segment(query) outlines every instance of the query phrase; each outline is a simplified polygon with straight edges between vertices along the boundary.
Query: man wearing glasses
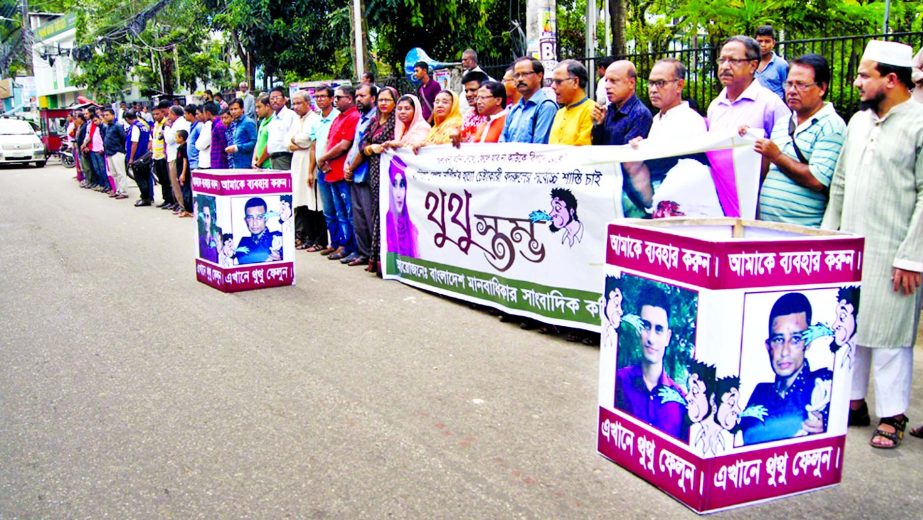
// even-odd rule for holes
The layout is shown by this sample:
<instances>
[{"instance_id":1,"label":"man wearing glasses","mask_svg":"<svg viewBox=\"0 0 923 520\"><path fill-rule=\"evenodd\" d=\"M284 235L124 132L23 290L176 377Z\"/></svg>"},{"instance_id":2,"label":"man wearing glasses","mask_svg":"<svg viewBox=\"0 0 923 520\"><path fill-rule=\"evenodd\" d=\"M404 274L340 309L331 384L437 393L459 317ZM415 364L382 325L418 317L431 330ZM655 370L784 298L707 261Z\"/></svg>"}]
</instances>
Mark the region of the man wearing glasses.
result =
<instances>
[{"instance_id":1,"label":"man wearing glasses","mask_svg":"<svg viewBox=\"0 0 923 520\"><path fill-rule=\"evenodd\" d=\"M820 226L827 204L827 192L845 136L846 124L836 112L832 103L825 101L830 81L830 69L825 57L815 54L807 54L794 60L791 64L788 78L784 84L786 103L793 112L791 117L777 121L771 139L758 139L754 150L762 155L764 180L759 197L759 219L816 227Z\"/></svg>"},{"instance_id":2,"label":"man wearing glasses","mask_svg":"<svg viewBox=\"0 0 923 520\"><path fill-rule=\"evenodd\" d=\"M742 418L741 423L744 444L748 445L820 433L826 430L832 372L825 368L812 372L805 354L809 346L805 341L806 332L811 321L812 309L807 297L800 293L786 293L776 300L771 309L769 319L769 335L765 344L771 367L775 375L775 381L760 383L756 386L745 409L757 406L765 407L766 415L762 418L750 416Z\"/></svg>"},{"instance_id":3,"label":"man wearing glasses","mask_svg":"<svg viewBox=\"0 0 923 520\"><path fill-rule=\"evenodd\" d=\"M592 113L594 103L589 100L585 91L588 79L587 69L578 61L569 59L562 62L554 69L552 76L552 88L556 95L557 102L560 107L556 114L550 131L549 144L582 145L591 145L591 132L593 124Z\"/></svg>"},{"instance_id":4,"label":"man wearing glasses","mask_svg":"<svg viewBox=\"0 0 923 520\"><path fill-rule=\"evenodd\" d=\"M247 201L244 208L246 224L251 235L241 239L236 250L239 264L248 264L282 260L282 233L277 231L269 231L266 226L267 216L267 205L264 199L255 196Z\"/></svg>"},{"instance_id":5,"label":"man wearing glasses","mask_svg":"<svg viewBox=\"0 0 923 520\"><path fill-rule=\"evenodd\" d=\"M499 142L541 143L547 145L552 123L558 108L557 104L552 100L548 98L542 88L544 77L544 68L540 60L527 57L521 57L515 61L513 70L516 89L521 95L521 99L510 110Z\"/></svg>"},{"instance_id":6,"label":"man wearing glasses","mask_svg":"<svg viewBox=\"0 0 923 520\"><path fill-rule=\"evenodd\" d=\"M749 36L731 36L722 46L717 62L719 78L724 88L708 107L707 115L710 130L738 130L745 126L757 130L761 137L770 137L777 120L787 120L790 114L789 110L778 96L755 80L755 73L760 61L761 51L758 43Z\"/></svg>"}]
</instances>

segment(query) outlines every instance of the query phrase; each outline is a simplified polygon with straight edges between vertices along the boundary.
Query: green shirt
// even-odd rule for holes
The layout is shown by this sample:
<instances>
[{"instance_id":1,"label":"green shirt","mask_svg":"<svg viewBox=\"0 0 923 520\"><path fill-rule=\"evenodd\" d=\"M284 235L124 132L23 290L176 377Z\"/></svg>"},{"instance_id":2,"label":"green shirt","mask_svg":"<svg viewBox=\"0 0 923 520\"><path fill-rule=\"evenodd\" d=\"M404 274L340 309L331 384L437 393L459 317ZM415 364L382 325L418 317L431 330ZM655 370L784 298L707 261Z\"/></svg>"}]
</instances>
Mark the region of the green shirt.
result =
<instances>
[{"instance_id":1,"label":"green shirt","mask_svg":"<svg viewBox=\"0 0 923 520\"><path fill-rule=\"evenodd\" d=\"M271 116L260 120L256 145L254 153L254 158L260 157L266 149L269 136L269 131L268 124L275 118L275 113ZM271 168L271 161L268 157L260 167L263 168Z\"/></svg>"}]
</instances>

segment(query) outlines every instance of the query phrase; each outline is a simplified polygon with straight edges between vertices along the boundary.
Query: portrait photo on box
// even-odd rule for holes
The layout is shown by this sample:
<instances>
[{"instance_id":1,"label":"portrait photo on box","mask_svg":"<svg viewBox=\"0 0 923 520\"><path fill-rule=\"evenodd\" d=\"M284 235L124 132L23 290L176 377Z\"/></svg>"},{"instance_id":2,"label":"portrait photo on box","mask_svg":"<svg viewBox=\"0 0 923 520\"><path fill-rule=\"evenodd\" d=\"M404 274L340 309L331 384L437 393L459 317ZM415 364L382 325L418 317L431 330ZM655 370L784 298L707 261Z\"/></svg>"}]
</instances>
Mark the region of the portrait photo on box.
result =
<instances>
[{"instance_id":1,"label":"portrait photo on box","mask_svg":"<svg viewBox=\"0 0 923 520\"><path fill-rule=\"evenodd\" d=\"M292 217L290 195L253 196L233 197L232 202L233 235L236 242L233 252L237 265L282 261L292 255L292 251L285 251L285 244L289 242L283 238L283 230L293 234L293 228L289 223Z\"/></svg>"},{"instance_id":2,"label":"portrait photo on box","mask_svg":"<svg viewBox=\"0 0 923 520\"><path fill-rule=\"evenodd\" d=\"M603 313L604 319L609 315L609 327L603 326L604 341L610 341L613 334L617 335L616 369L614 395L614 407L678 440L685 442L688 438L689 426L686 401L687 391L688 367L695 344L698 303L698 295L695 291L629 274L624 274L620 277L607 276L605 293L607 300Z\"/></svg>"},{"instance_id":3,"label":"portrait photo on box","mask_svg":"<svg viewBox=\"0 0 923 520\"><path fill-rule=\"evenodd\" d=\"M740 392L747 411L741 418L738 445L751 445L825 433L828 429L835 374L842 367L851 366L855 345L856 320L859 307L859 291L857 287L844 286L837 288L751 293L745 294L740 373Z\"/></svg>"}]
</instances>

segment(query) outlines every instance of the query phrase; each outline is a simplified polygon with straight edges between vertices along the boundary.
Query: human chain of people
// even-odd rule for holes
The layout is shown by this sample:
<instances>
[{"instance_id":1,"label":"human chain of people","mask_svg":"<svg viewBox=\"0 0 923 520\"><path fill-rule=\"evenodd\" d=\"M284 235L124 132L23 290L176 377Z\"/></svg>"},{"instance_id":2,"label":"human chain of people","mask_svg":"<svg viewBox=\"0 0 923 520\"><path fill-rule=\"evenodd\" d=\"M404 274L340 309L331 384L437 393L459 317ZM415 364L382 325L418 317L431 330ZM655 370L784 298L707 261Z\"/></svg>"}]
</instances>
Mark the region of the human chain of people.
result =
<instances>
[{"instance_id":1,"label":"human chain of people","mask_svg":"<svg viewBox=\"0 0 923 520\"><path fill-rule=\"evenodd\" d=\"M475 51L466 51L461 93L439 87L426 60L414 64L414 76L420 85L408 93L376 85L369 74L355 87L347 84L293 91L279 85L256 97L243 82L237 97L226 103L207 93L200 102L184 106L164 100L149 110L88 107L71 115L68 135L76 146L80 184L120 200L127 198L127 173L131 171L140 191L139 208L155 204L155 182L160 185L160 207L184 218L204 219L192 196L192 172L231 168L291 171L293 196L279 212L292 212L296 248L380 275L383 261L380 186L389 183L395 207L404 209L408 177L396 168L381 169L387 151L424 154L424 147L481 143L580 145L625 145L642 150L691 139L706 132L736 132L752 140L752 151L762 159L758 172L735 172L732 159L719 153L620 163L623 192L619 206L623 216L646 218L716 214L849 232L864 236L867 255L855 259L862 264L863 312L860 316L856 369L870 372L877 388L875 412L880 422L870 442L874 448L893 449L900 445L907 426L914 334L917 328L923 253L923 173L919 156L923 147L923 105L913 100L915 57L909 44L872 39L864 49L853 84L863 105L847 124L827 99L831 80L830 58L810 52L786 62L774 52L775 34L771 27L760 27L754 36L735 35L722 42L715 65L722 90L702 115L682 97L690 73L677 58L660 58L651 69L646 83L653 112L636 95L638 75L635 65L624 58L606 66L601 84L606 99L588 99L588 69L578 60L564 60L547 71L543 62L528 55L514 60L498 82L479 68ZM809 277L852 260L809 252L758 262L743 254L730 268L756 276L778 265L788 272ZM264 203L247 216L253 237L231 237L230 250L239 250L244 239L275 258L281 254L265 221L274 213ZM870 422L866 379L853 393L849 424ZM583 225L572 217L562 240L572 248L584 238ZM739 197L741 182L760 177L754 203ZM677 265L678 257L659 249L657 258ZM405 217L394 229L414 229ZM529 161L529 152L514 152L518 160ZM708 267L697 261L683 262L690 268Z\"/></svg>"}]
</instances>

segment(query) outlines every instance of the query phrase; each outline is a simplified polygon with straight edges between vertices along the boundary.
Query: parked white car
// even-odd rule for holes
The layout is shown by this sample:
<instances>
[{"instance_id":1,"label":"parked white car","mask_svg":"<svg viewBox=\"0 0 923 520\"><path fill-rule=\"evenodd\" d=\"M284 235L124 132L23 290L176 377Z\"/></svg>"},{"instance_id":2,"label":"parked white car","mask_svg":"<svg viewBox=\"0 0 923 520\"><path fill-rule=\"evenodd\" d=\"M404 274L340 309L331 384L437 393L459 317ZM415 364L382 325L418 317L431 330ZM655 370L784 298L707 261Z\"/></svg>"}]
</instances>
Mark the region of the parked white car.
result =
<instances>
[{"instance_id":1,"label":"parked white car","mask_svg":"<svg viewBox=\"0 0 923 520\"><path fill-rule=\"evenodd\" d=\"M47 157L44 145L34 129L28 122L22 120L2 118L0 122L0 164L33 162L39 167L45 166Z\"/></svg>"}]
</instances>

